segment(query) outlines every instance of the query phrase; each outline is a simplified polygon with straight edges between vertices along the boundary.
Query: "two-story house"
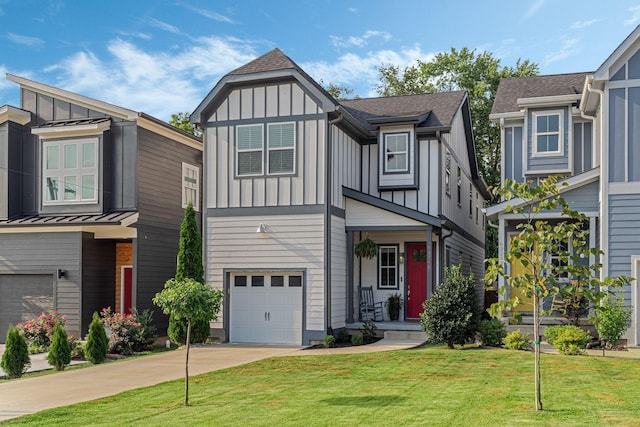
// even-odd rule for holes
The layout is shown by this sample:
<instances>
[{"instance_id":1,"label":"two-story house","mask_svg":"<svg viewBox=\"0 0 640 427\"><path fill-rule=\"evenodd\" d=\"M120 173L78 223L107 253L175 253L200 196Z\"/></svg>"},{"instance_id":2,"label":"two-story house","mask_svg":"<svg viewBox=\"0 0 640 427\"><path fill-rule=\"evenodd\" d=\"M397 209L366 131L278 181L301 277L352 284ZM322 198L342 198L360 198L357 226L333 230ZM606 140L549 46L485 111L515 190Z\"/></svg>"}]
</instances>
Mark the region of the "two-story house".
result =
<instances>
[{"instance_id":1,"label":"two-story house","mask_svg":"<svg viewBox=\"0 0 640 427\"><path fill-rule=\"evenodd\" d=\"M201 140L150 116L13 75L7 75L7 79L20 85L21 107L0 106L0 330L5 331L9 325L35 317L45 310L55 310L67 317L67 331L76 336L86 335L93 312L109 306L118 312L128 314L133 307L141 311L147 308L154 309L151 299L175 273L180 227L184 209L189 201L200 210L202 155ZM166 319L155 309L158 326L166 325Z\"/></svg>"},{"instance_id":2,"label":"two-story house","mask_svg":"<svg viewBox=\"0 0 640 427\"><path fill-rule=\"evenodd\" d=\"M337 330L358 321L359 285L373 286L376 301L384 301L393 292L404 297L404 320L418 320L423 304L443 278L443 266L461 263L466 274L473 271L482 297L485 221L482 209L488 194L478 171L467 92L457 92L337 101L278 48L225 75L191 115L191 121L204 129L204 229L206 275L208 283L225 291L223 313L214 331L232 342L258 342L303 344L323 338L329 328ZM378 254L373 260L354 257L354 245L367 236L378 245Z\"/></svg>"},{"instance_id":3,"label":"two-story house","mask_svg":"<svg viewBox=\"0 0 640 427\"><path fill-rule=\"evenodd\" d=\"M570 202L573 209L582 212L589 218L590 246L600 248L604 253L600 260L602 277L625 275L636 279L622 291L626 305L633 307L633 320L626 337L630 346L640 344L640 211L640 27L637 27L595 72L508 79L500 82L491 118L502 127L502 178L510 178L521 182L557 174L565 176L560 188L563 197ZM499 255L503 255L519 218L505 211L506 206L514 202L504 202L487 210L488 217L499 222ZM559 216L551 213L546 216L553 220ZM525 311L532 308L525 303Z\"/></svg>"}]
</instances>

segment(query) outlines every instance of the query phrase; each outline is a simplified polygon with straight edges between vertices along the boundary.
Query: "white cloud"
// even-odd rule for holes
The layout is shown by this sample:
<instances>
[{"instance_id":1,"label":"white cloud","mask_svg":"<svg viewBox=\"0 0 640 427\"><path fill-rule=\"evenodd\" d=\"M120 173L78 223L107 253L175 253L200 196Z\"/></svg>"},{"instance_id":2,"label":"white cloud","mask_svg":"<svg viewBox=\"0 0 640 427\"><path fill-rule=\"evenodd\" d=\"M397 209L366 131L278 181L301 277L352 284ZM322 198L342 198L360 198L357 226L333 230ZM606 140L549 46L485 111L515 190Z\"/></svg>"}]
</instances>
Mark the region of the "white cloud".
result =
<instances>
[{"instance_id":1,"label":"white cloud","mask_svg":"<svg viewBox=\"0 0 640 427\"><path fill-rule=\"evenodd\" d=\"M33 37L21 35L13 33L7 33L7 37L11 42L22 45L30 47L37 47L43 45L45 41L37 37Z\"/></svg>"},{"instance_id":2,"label":"white cloud","mask_svg":"<svg viewBox=\"0 0 640 427\"><path fill-rule=\"evenodd\" d=\"M179 29L177 27L159 20L154 18L151 18L149 22L151 25L162 30L176 34L180 34L181 33Z\"/></svg>"},{"instance_id":3,"label":"white cloud","mask_svg":"<svg viewBox=\"0 0 640 427\"><path fill-rule=\"evenodd\" d=\"M573 29L582 29L588 27L599 21L596 19L590 19L592 20L582 21L577 21L572 24L570 28Z\"/></svg>"},{"instance_id":4,"label":"white cloud","mask_svg":"<svg viewBox=\"0 0 640 427\"><path fill-rule=\"evenodd\" d=\"M547 0L536 0L535 3L530 6L521 19L521 23L522 22L527 20L537 13L539 9L543 6L546 1Z\"/></svg>"},{"instance_id":5,"label":"white cloud","mask_svg":"<svg viewBox=\"0 0 640 427\"><path fill-rule=\"evenodd\" d=\"M232 24L236 23L228 17L215 12L203 9L192 7L189 8L203 17L216 21Z\"/></svg>"},{"instance_id":6,"label":"white cloud","mask_svg":"<svg viewBox=\"0 0 640 427\"><path fill-rule=\"evenodd\" d=\"M367 45L369 39L376 37L377 38L381 38L385 41L391 40L391 36L388 32L370 30L359 36L351 36L345 39L341 37L331 35L330 38L332 45L339 48L359 47L363 47Z\"/></svg>"},{"instance_id":7,"label":"white cloud","mask_svg":"<svg viewBox=\"0 0 640 427\"><path fill-rule=\"evenodd\" d=\"M354 7L351 7L347 9L349 12L353 13L357 13L358 11L358 9Z\"/></svg>"},{"instance_id":8,"label":"white cloud","mask_svg":"<svg viewBox=\"0 0 640 427\"><path fill-rule=\"evenodd\" d=\"M552 52L548 54L543 58L542 63L545 66L550 64L567 58L576 54L580 52L580 49L576 48L576 44L577 45L581 39L579 38L575 38L571 39L562 39L560 48L558 51Z\"/></svg>"},{"instance_id":9,"label":"white cloud","mask_svg":"<svg viewBox=\"0 0 640 427\"><path fill-rule=\"evenodd\" d=\"M631 17L623 21L623 22L625 26L634 25L639 21L640 21L640 5L638 6L634 6L629 8L628 11L631 13Z\"/></svg>"}]
</instances>

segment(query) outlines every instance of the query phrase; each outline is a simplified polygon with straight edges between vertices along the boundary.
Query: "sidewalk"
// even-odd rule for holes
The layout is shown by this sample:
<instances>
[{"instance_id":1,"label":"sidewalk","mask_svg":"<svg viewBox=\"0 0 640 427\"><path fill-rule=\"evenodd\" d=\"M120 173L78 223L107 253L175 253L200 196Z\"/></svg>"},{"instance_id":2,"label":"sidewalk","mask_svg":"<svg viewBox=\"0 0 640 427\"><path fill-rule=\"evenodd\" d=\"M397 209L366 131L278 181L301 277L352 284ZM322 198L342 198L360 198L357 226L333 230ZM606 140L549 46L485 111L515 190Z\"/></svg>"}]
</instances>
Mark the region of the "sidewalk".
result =
<instances>
[{"instance_id":1,"label":"sidewalk","mask_svg":"<svg viewBox=\"0 0 640 427\"><path fill-rule=\"evenodd\" d=\"M82 369L66 371L54 374L0 383L0 421L18 417L48 409L106 397L128 390L149 386L172 380L184 378L185 350L176 350L149 356L98 365ZM381 340L374 344L364 346L330 349L308 350L304 351L299 347L238 344L219 344L201 347L192 347L190 351L189 368L190 376L241 365L268 358L282 356L308 356L321 354L362 353L388 351L411 348L421 344L421 342L406 340Z\"/></svg>"}]
</instances>

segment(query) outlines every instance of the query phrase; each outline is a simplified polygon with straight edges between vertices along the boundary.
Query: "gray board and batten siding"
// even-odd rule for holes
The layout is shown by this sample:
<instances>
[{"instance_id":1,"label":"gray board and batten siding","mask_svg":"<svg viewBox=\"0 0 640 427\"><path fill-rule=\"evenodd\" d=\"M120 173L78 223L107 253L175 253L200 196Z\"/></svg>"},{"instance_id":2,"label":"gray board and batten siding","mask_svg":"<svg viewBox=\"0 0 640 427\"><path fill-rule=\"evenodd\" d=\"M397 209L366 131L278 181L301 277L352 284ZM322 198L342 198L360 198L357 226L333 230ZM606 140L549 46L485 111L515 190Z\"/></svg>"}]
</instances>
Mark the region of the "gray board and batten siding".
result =
<instances>
[{"instance_id":1,"label":"gray board and batten siding","mask_svg":"<svg viewBox=\"0 0 640 427\"><path fill-rule=\"evenodd\" d=\"M23 126L10 120L0 124L0 219L7 219L19 215L22 209L21 204L21 199L19 191L22 187L22 177L21 168L12 166L21 164L22 153L21 153Z\"/></svg>"}]
</instances>

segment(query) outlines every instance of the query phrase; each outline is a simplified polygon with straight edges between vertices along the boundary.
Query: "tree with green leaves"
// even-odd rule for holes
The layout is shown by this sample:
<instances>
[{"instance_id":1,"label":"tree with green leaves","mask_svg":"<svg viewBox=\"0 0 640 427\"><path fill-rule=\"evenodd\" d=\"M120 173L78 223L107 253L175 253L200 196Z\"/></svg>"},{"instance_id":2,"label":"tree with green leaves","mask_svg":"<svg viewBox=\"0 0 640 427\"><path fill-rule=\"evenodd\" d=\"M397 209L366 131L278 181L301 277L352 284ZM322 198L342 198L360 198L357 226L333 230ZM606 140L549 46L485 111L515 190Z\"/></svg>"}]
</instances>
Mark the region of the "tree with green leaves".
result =
<instances>
[{"instance_id":1,"label":"tree with green leaves","mask_svg":"<svg viewBox=\"0 0 640 427\"><path fill-rule=\"evenodd\" d=\"M223 292L219 289L213 289L208 285L199 282L191 278L184 278L180 279L171 279L166 282L163 290L153 298L153 302L162 309L165 314L177 316L175 318L186 319L187 323L186 350L185 373L185 406L188 406L189 376L188 370L191 326L194 322L201 321L209 322L216 319L221 307Z\"/></svg>"},{"instance_id":2,"label":"tree with green leaves","mask_svg":"<svg viewBox=\"0 0 640 427\"><path fill-rule=\"evenodd\" d=\"M325 84L323 80L320 80L320 85L333 97L337 100L342 100L351 98L354 93L354 89L341 85L331 83Z\"/></svg>"},{"instance_id":3,"label":"tree with green leaves","mask_svg":"<svg viewBox=\"0 0 640 427\"><path fill-rule=\"evenodd\" d=\"M30 365L30 360L27 343L17 328L10 324L7 334L7 337L5 343L5 349L0 364L6 375L12 378L20 378Z\"/></svg>"},{"instance_id":4,"label":"tree with green leaves","mask_svg":"<svg viewBox=\"0 0 640 427\"><path fill-rule=\"evenodd\" d=\"M202 137L202 133L194 124L190 122L189 117L189 113L185 112L179 112L179 113L171 115L171 119L169 120L169 124L184 131L193 135L197 137Z\"/></svg>"},{"instance_id":5,"label":"tree with green leaves","mask_svg":"<svg viewBox=\"0 0 640 427\"><path fill-rule=\"evenodd\" d=\"M515 66L502 66L500 60L487 51L480 52L465 47L459 50L452 48L450 52L439 53L430 61L419 60L414 64L403 69L394 65L382 66L379 70L380 83L377 89L382 96L390 96L460 90L467 90L469 97L474 136L480 172L489 186L496 187L500 185L500 172L501 160L499 127L488 119L493 105L500 78L533 76L539 74L538 65L529 61L517 60ZM497 256L497 237L496 230L487 226L487 256Z\"/></svg>"},{"instance_id":6,"label":"tree with green leaves","mask_svg":"<svg viewBox=\"0 0 640 427\"><path fill-rule=\"evenodd\" d=\"M589 246L589 236L588 217L569 208L569 204L561 196L557 177L550 177L541 180L538 186L533 186L531 182L518 183L507 179L502 188L493 189L494 194L504 201L514 201L513 205L507 204L506 211L520 216L520 222L517 226L518 234L511 238L503 259L489 258L484 282L491 284L501 276L506 284L498 289L503 299L491 306L490 313L495 317L516 312L519 301L518 297L506 298L506 289L517 290L533 301L535 408L543 410L540 387L540 319L545 313L542 309L542 300L560 295L566 298L577 294L591 305L596 306L615 288L629 283L629 278L621 276L599 280L600 263L589 264L590 257L598 257L604 252ZM507 267L514 263L521 263L524 269L512 272ZM561 213L561 219L548 219L548 212Z\"/></svg>"},{"instance_id":7,"label":"tree with green leaves","mask_svg":"<svg viewBox=\"0 0 640 427\"><path fill-rule=\"evenodd\" d=\"M47 360L49 364L59 371L64 370L65 367L71 363L71 347L67 333L64 328L60 323L56 323L55 327L54 327L52 343L47 356Z\"/></svg>"},{"instance_id":8,"label":"tree with green leaves","mask_svg":"<svg viewBox=\"0 0 640 427\"><path fill-rule=\"evenodd\" d=\"M85 345L85 356L88 361L95 364L99 364L105 361L108 352L109 342L102 322L97 312L94 312L92 321L89 327L89 331L86 344Z\"/></svg>"}]
</instances>

